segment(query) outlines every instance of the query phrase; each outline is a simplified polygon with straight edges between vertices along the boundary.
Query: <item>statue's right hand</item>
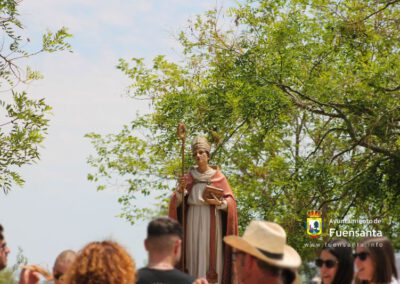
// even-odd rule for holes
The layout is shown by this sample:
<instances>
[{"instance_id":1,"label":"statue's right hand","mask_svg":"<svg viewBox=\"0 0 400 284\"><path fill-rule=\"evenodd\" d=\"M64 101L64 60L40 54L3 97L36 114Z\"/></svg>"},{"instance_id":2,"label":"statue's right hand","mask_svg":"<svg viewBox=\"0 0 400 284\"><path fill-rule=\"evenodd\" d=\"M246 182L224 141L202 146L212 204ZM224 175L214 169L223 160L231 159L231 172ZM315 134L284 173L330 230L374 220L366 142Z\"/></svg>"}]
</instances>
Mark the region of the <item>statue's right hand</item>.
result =
<instances>
[{"instance_id":1,"label":"statue's right hand","mask_svg":"<svg viewBox=\"0 0 400 284\"><path fill-rule=\"evenodd\" d=\"M186 178L183 176L181 176L180 179L178 189L177 191L180 193L184 192L186 188L187 183L186 182Z\"/></svg>"}]
</instances>

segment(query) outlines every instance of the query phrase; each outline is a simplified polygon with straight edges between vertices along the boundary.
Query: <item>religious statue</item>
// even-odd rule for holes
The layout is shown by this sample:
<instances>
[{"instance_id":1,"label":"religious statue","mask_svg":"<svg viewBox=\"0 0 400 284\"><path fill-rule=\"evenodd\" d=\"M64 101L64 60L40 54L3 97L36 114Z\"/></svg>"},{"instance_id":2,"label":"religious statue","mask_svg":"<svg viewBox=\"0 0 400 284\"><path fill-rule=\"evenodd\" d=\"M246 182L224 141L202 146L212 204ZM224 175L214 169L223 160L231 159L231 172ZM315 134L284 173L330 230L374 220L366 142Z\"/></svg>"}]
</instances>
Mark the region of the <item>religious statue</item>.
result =
<instances>
[{"instance_id":1,"label":"religious statue","mask_svg":"<svg viewBox=\"0 0 400 284\"><path fill-rule=\"evenodd\" d=\"M196 277L206 277L209 283L217 283L228 284L232 283L233 272L232 251L228 246L224 245L223 237L229 235L237 235L238 230L236 201L226 178L218 168L209 165L210 153L211 147L206 138L202 137L196 137L192 144L192 153L197 165L190 169L189 173L181 177L178 188L172 196L169 208L169 216L180 221L184 229L184 251L182 256L188 273ZM185 210L181 210L182 201L184 201L184 206Z\"/></svg>"}]
</instances>

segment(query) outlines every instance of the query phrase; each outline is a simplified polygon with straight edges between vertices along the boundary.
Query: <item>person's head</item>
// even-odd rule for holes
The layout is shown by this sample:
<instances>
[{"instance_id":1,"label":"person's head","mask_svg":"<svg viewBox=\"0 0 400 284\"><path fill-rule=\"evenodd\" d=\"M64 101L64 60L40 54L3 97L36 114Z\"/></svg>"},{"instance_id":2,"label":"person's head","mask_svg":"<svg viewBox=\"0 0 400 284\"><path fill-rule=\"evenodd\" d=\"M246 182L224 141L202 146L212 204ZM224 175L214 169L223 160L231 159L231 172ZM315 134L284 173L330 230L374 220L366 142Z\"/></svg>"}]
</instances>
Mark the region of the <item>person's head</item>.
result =
<instances>
[{"instance_id":1,"label":"person's head","mask_svg":"<svg viewBox=\"0 0 400 284\"><path fill-rule=\"evenodd\" d=\"M58 255L55 261L53 268L53 272L54 282L55 284L59 284L63 283L63 277L66 273L69 268L76 258L76 252L71 250L65 250Z\"/></svg>"},{"instance_id":2,"label":"person's head","mask_svg":"<svg viewBox=\"0 0 400 284\"><path fill-rule=\"evenodd\" d=\"M152 220L149 224L147 230L147 237L145 241L145 248L150 253L150 257L159 256L163 257L168 256L172 258L172 264L176 264L180 260L181 254L181 246L183 234L182 228L180 224L176 221L168 217L162 217Z\"/></svg>"},{"instance_id":3,"label":"person's head","mask_svg":"<svg viewBox=\"0 0 400 284\"><path fill-rule=\"evenodd\" d=\"M393 277L398 278L395 265L394 250L390 240L385 237L369 237L361 240L356 247L355 259L355 263L357 270L357 279L374 283L390 283L392 278Z\"/></svg>"},{"instance_id":4,"label":"person's head","mask_svg":"<svg viewBox=\"0 0 400 284\"><path fill-rule=\"evenodd\" d=\"M206 138L205 137L201 137L199 136L194 139L192 143L192 153L197 165L199 165L203 163L208 163L210 157L210 153L211 147Z\"/></svg>"},{"instance_id":5,"label":"person's head","mask_svg":"<svg viewBox=\"0 0 400 284\"><path fill-rule=\"evenodd\" d=\"M224 239L225 243L234 248L234 254L235 266L239 280L244 283L251 283L261 279L274 279L279 282L282 277L286 280L290 279L292 275L285 275L282 270L291 269L297 269L301 264L301 259L298 253L291 247L286 244L286 234L283 228L279 225L275 223L264 221L252 221L246 229L243 237L235 236L226 236Z\"/></svg>"},{"instance_id":6,"label":"person's head","mask_svg":"<svg viewBox=\"0 0 400 284\"><path fill-rule=\"evenodd\" d=\"M126 250L122 246L115 242L111 241L104 241L100 242L92 242L88 244L80 251L78 253L75 260L66 273L63 284L96 284L100 283L105 284L131 284L136 282L136 273L135 264L133 260Z\"/></svg>"},{"instance_id":7,"label":"person's head","mask_svg":"<svg viewBox=\"0 0 400 284\"><path fill-rule=\"evenodd\" d=\"M353 268L353 260L351 244L347 240L343 239L334 239L327 243L323 248L320 254L319 258L316 259L316 264L319 268L322 281L323 284L349 284L352 282L354 269Z\"/></svg>"},{"instance_id":8,"label":"person's head","mask_svg":"<svg viewBox=\"0 0 400 284\"><path fill-rule=\"evenodd\" d=\"M8 255L10 253L10 249L7 246L3 233L3 228L1 224L0 225L0 271L4 269L7 265Z\"/></svg>"}]
</instances>

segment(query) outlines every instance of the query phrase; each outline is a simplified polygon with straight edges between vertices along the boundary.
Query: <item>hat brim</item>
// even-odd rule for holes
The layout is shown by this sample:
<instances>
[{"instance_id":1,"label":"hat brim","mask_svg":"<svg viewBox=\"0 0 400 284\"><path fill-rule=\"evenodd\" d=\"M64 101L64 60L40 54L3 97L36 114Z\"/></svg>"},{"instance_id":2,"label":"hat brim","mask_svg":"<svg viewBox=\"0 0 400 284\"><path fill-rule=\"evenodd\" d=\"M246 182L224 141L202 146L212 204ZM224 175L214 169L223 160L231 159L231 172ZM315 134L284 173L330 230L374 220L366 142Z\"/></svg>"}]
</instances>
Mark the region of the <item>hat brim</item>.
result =
<instances>
[{"instance_id":1,"label":"hat brim","mask_svg":"<svg viewBox=\"0 0 400 284\"><path fill-rule=\"evenodd\" d=\"M272 265L283 268L298 268L301 264L301 259L299 255L291 246L285 245L284 247L283 258L279 259L269 258L256 248L252 246L249 242L238 236L225 236L224 239L225 243L229 245L234 248L249 254L255 257Z\"/></svg>"}]
</instances>

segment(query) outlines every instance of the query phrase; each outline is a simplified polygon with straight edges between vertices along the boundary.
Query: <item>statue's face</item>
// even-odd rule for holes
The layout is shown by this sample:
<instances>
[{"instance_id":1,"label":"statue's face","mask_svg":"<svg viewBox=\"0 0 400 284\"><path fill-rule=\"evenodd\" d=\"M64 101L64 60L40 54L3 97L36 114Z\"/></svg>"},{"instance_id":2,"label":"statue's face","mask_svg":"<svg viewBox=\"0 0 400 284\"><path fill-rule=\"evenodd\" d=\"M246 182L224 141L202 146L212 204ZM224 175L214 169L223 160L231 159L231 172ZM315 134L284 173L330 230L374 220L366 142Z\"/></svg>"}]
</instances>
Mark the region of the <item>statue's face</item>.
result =
<instances>
[{"instance_id":1,"label":"statue's face","mask_svg":"<svg viewBox=\"0 0 400 284\"><path fill-rule=\"evenodd\" d=\"M209 157L208 156L207 152L201 149L196 149L193 153L193 155L197 165L208 164Z\"/></svg>"}]
</instances>

